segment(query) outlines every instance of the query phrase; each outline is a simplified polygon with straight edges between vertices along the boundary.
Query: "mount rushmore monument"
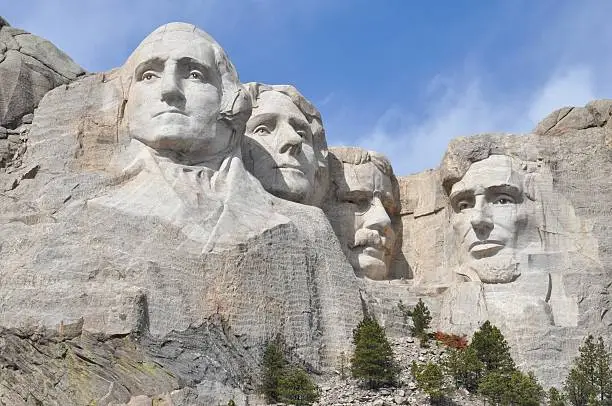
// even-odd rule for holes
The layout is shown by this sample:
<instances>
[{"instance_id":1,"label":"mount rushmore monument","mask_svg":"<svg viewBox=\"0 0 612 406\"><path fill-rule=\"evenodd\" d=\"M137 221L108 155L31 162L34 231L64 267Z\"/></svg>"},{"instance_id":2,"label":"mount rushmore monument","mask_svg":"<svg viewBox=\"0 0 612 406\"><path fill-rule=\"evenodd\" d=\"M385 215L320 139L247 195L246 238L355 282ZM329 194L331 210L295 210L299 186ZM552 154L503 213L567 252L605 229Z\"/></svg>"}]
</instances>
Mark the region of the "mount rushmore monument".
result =
<instances>
[{"instance_id":1,"label":"mount rushmore monument","mask_svg":"<svg viewBox=\"0 0 612 406\"><path fill-rule=\"evenodd\" d=\"M321 113L292 85L240 83L237 71L220 45L205 32L187 23L170 23L151 32L120 67L103 73L87 73L49 42L0 21L0 323L0 404L127 404L135 395L160 396L175 405L247 403L255 390L265 343L281 337L295 361L316 374L330 373L351 350L352 331L366 313L374 315L391 335L408 334L396 303L414 304L421 298L433 312L435 330L468 335L487 319L501 328L520 368L533 371L546 386L561 382L586 333L612 336L609 289L612 282L612 181L612 100L593 101L584 107L565 107L550 114L529 134L483 134L452 140L438 168L409 176L395 176L390 161L381 154L355 147L328 147Z\"/></svg>"}]
</instances>

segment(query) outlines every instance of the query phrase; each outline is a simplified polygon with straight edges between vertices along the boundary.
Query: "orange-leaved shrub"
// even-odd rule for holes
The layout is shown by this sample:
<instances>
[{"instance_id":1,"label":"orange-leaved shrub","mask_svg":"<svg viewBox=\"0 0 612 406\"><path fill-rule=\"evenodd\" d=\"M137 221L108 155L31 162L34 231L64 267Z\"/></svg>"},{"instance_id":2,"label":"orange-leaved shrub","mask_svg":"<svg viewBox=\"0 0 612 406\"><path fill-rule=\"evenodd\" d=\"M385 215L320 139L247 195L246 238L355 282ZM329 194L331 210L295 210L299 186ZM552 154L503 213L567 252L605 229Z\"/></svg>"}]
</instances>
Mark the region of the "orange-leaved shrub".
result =
<instances>
[{"instance_id":1,"label":"orange-leaved shrub","mask_svg":"<svg viewBox=\"0 0 612 406\"><path fill-rule=\"evenodd\" d=\"M460 336L455 334L448 334L440 331L436 331L434 335L435 340L450 348L461 350L467 348L468 344L467 335Z\"/></svg>"}]
</instances>

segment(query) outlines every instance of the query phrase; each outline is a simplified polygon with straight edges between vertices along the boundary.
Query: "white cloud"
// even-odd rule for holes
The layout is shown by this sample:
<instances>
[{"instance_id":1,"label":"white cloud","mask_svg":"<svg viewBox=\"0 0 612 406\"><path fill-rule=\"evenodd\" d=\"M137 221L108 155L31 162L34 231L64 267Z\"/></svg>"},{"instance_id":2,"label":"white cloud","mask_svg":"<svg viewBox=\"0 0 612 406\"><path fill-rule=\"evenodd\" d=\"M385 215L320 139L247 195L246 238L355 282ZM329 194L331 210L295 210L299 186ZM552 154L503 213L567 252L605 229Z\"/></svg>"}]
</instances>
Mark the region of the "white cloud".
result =
<instances>
[{"instance_id":1,"label":"white cloud","mask_svg":"<svg viewBox=\"0 0 612 406\"><path fill-rule=\"evenodd\" d=\"M579 106L585 104L596 97L595 86L592 69L586 66L573 66L564 71L552 76L534 96L527 112L529 119L532 123L536 123L543 118L549 113L557 109L566 105L575 105Z\"/></svg>"},{"instance_id":2,"label":"white cloud","mask_svg":"<svg viewBox=\"0 0 612 406\"><path fill-rule=\"evenodd\" d=\"M427 94L415 103L424 107L420 116L401 120L402 126L388 126L390 115L395 116L409 117L409 111L392 105L381 116L371 130L356 140L359 145L385 153L391 160L397 174L404 175L435 167L439 164L449 141L455 137L487 132L525 133L533 129L537 123L553 111L564 106L581 106L596 98L612 98L612 84L608 77L612 67L612 53L607 52L612 36L612 27L608 22L608 14L602 9L610 9L612 4L604 2L584 3L562 3L566 7L548 21L542 22L542 35L540 41L532 41L523 49L514 50L516 59L523 56L536 57L532 67L524 72L511 72L513 83L529 83L529 88L522 86L511 87L505 83L507 78L491 75L496 81L484 84L478 71L474 70L465 75L465 64L446 76L434 76L427 87Z\"/></svg>"}]
</instances>

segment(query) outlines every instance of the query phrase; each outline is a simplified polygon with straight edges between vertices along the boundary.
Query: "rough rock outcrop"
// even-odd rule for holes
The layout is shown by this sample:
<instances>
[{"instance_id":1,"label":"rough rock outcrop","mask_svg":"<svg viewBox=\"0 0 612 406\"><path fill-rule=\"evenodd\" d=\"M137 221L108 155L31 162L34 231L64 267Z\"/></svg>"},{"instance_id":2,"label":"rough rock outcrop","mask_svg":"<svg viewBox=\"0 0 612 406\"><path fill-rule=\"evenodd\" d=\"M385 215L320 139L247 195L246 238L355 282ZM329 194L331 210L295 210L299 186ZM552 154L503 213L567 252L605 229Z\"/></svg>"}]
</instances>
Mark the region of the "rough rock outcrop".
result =
<instances>
[{"instance_id":1,"label":"rough rock outcrop","mask_svg":"<svg viewBox=\"0 0 612 406\"><path fill-rule=\"evenodd\" d=\"M61 84L69 83L86 72L76 64L65 54L48 41L17 28L12 27L3 19L0 28L0 90L0 127L13 128L22 123L22 116L32 113L46 92Z\"/></svg>"}]
</instances>

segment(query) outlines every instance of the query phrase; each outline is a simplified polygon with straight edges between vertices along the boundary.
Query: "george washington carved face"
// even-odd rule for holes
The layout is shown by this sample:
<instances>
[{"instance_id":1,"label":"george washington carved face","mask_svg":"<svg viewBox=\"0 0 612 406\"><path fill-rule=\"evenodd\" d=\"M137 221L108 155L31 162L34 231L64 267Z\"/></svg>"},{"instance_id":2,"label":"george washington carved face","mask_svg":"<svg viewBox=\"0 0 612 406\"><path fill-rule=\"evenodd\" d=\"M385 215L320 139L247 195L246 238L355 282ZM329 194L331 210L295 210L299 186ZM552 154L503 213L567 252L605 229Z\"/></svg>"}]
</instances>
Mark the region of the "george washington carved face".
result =
<instances>
[{"instance_id":1,"label":"george washington carved face","mask_svg":"<svg viewBox=\"0 0 612 406\"><path fill-rule=\"evenodd\" d=\"M206 33L189 24L181 23L172 23L157 29L145 39L131 55L122 69L125 82L129 84L124 116L129 136L158 151L169 151L177 154L189 164L195 164L205 161L209 158L228 154L235 144L235 129L220 120L223 100L240 86L235 72L219 45Z\"/></svg>"}]
</instances>

